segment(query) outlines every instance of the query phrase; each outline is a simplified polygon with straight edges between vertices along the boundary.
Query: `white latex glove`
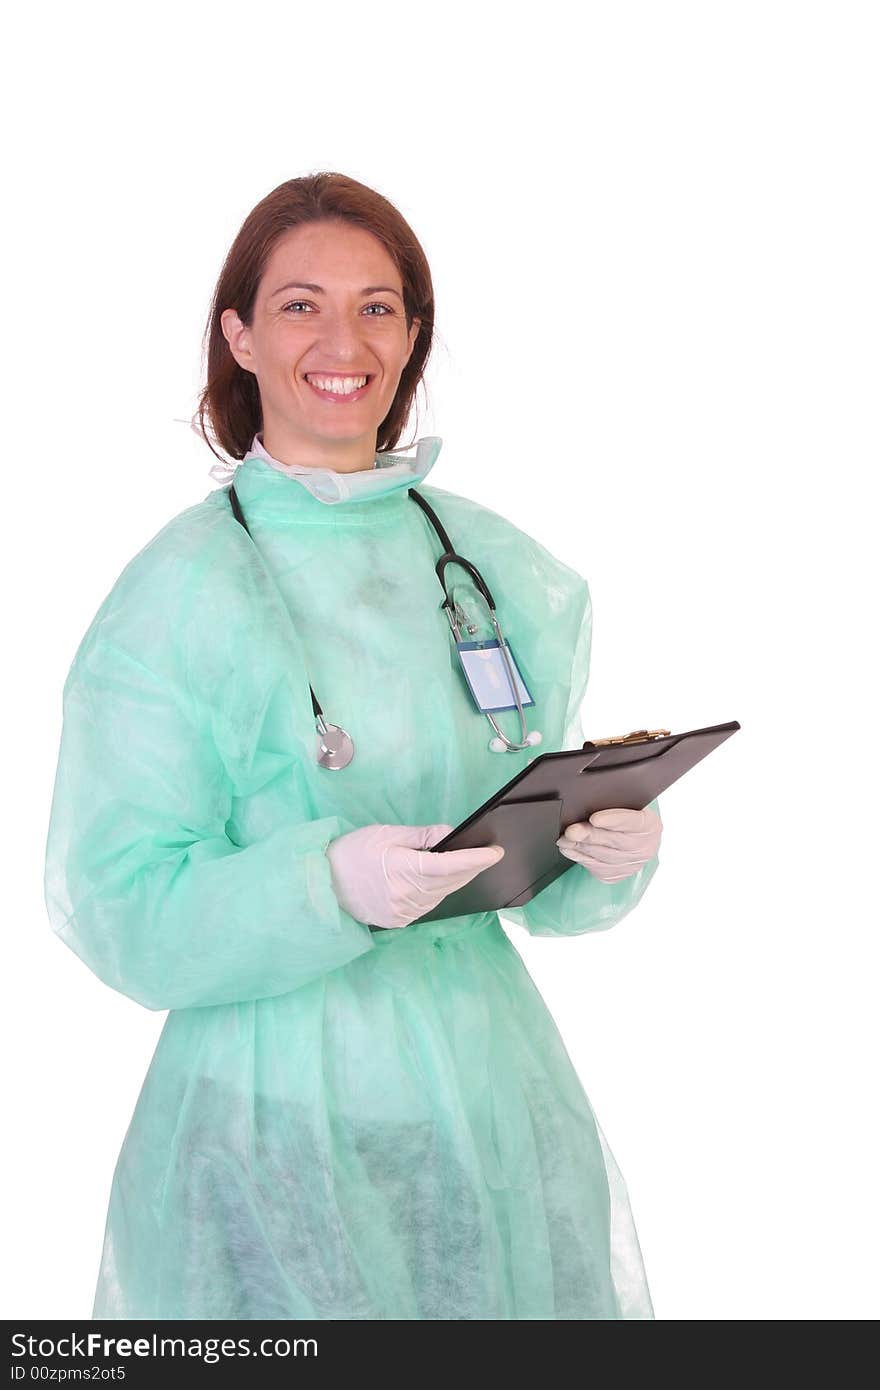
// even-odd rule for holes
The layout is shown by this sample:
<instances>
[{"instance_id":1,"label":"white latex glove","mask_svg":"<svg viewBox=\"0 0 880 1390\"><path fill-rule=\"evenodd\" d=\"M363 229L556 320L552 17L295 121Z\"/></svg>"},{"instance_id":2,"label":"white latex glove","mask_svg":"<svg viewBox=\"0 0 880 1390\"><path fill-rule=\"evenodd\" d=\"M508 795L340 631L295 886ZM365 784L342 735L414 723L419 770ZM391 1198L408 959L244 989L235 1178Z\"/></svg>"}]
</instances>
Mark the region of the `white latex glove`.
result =
<instances>
[{"instance_id":1,"label":"white latex glove","mask_svg":"<svg viewBox=\"0 0 880 1390\"><path fill-rule=\"evenodd\" d=\"M440 903L446 895L466 884L480 872L499 861L505 853L501 846L442 851L435 854L423 852L454 829L448 824L417 826L373 824L339 836L328 844L325 852L330 862L334 891L341 906L352 916L367 925L396 928L406 926Z\"/></svg>"},{"instance_id":2,"label":"white latex glove","mask_svg":"<svg viewBox=\"0 0 880 1390\"><path fill-rule=\"evenodd\" d=\"M640 809L612 808L592 813L588 822L575 822L568 826L556 843L561 853L574 862L583 865L597 878L606 883L613 883L632 875L657 854L662 831L662 823L656 813L649 808Z\"/></svg>"}]
</instances>

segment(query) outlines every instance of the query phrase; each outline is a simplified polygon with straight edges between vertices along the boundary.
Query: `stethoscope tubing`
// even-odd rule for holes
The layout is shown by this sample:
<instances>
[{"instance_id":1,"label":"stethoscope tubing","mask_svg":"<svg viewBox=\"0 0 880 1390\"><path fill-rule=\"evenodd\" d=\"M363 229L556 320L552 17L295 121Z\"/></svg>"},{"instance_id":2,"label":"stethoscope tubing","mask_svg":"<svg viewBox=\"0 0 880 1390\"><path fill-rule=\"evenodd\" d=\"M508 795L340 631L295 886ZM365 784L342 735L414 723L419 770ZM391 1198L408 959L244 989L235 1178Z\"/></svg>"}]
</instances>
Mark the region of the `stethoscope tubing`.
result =
<instances>
[{"instance_id":1,"label":"stethoscope tubing","mask_svg":"<svg viewBox=\"0 0 880 1390\"><path fill-rule=\"evenodd\" d=\"M427 501L413 488L408 488L408 495L423 509L444 548L444 552L436 562L435 569L444 594L442 606L446 612L453 634L458 641L454 609L446 584L446 570L450 564L457 564L466 570L488 605L490 619L498 640L501 653L513 693L520 722L522 743L510 740L501 730L491 711L484 711L497 737L504 745L504 751L519 751L531 745L521 698L504 637L497 618L494 598L480 572L473 563L457 553L437 514ZM323 740L328 735L328 729L338 729L328 724L310 682L309 687L317 729ZM233 515L253 540L233 484L229 485L228 493Z\"/></svg>"}]
</instances>

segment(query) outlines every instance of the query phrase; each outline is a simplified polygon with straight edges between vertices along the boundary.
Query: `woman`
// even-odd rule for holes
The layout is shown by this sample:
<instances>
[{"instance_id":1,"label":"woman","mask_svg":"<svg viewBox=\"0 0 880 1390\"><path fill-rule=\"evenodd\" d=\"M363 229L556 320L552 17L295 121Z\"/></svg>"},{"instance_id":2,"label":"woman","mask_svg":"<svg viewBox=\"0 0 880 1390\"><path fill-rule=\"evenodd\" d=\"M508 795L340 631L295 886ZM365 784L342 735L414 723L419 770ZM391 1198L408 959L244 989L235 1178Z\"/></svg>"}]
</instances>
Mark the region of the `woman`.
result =
<instances>
[{"instance_id":1,"label":"woman","mask_svg":"<svg viewBox=\"0 0 880 1390\"><path fill-rule=\"evenodd\" d=\"M173 518L126 566L83 637L64 688L64 721L47 848L46 899L52 927L103 981L151 1009L170 1010L115 1166L93 1318L566 1319L654 1317L624 1186L552 1019L495 912L416 921L497 858L497 848L423 854L535 756L512 722L500 752L462 677L434 568L443 548L410 487L431 504L458 551L480 567L534 705L528 708L546 751L578 746L591 643L588 584L494 511L425 483L441 441L422 438L414 461L395 453L431 348L434 294L424 252L398 211L377 193L340 174L320 174L283 183L250 212L225 260L209 318L208 378L198 417L237 465L228 483ZM507 919L538 935L563 937L612 926L637 904L656 868L661 820L653 807L599 813L558 840L573 866ZM454 592L464 617L485 624L470 575L458 569Z\"/></svg>"}]
</instances>

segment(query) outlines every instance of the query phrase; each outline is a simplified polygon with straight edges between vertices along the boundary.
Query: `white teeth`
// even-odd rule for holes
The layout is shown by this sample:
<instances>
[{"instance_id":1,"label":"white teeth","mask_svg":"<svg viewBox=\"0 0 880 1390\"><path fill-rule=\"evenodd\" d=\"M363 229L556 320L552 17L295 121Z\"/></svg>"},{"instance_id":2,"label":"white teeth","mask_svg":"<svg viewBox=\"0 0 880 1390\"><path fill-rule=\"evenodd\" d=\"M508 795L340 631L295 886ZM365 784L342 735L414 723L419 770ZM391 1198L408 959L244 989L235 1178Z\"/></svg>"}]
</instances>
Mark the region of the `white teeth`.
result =
<instances>
[{"instance_id":1,"label":"white teeth","mask_svg":"<svg viewBox=\"0 0 880 1390\"><path fill-rule=\"evenodd\" d=\"M367 376L351 377L322 377L306 375L306 379L320 389L329 391L339 394L349 394L366 384Z\"/></svg>"}]
</instances>

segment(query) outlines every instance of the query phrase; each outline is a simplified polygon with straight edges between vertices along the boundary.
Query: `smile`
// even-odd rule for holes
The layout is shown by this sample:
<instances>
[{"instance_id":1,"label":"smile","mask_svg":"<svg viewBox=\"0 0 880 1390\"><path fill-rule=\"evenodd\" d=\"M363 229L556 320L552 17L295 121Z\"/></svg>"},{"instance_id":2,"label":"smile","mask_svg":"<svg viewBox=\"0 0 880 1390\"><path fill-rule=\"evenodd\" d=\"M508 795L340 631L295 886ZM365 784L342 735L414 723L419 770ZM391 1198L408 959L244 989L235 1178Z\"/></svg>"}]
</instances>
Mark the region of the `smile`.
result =
<instances>
[{"instance_id":1,"label":"smile","mask_svg":"<svg viewBox=\"0 0 880 1390\"><path fill-rule=\"evenodd\" d=\"M346 375L306 374L305 379L312 389L322 398L342 402L359 399L363 396L372 380L372 374Z\"/></svg>"}]
</instances>

